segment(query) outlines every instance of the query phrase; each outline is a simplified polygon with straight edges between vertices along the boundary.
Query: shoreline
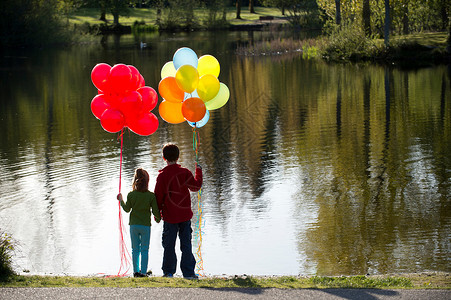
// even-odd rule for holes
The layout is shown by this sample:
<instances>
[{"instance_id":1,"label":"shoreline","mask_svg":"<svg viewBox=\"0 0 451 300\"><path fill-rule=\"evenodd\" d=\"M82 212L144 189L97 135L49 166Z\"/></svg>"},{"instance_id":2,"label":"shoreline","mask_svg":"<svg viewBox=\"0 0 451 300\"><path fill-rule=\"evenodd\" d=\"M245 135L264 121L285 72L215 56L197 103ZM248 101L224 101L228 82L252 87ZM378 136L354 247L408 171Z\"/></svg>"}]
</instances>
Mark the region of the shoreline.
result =
<instances>
[{"instance_id":1,"label":"shoreline","mask_svg":"<svg viewBox=\"0 0 451 300\"><path fill-rule=\"evenodd\" d=\"M244 275L226 275L200 276L198 280L189 280L182 277L166 278L159 276L152 276L143 278L109 276L104 274L80 276L60 275L15 275L8 280L0 283L0 288L15 288L70 287L74 288L85 287L133 287L137 288L146 287L195 288L199 287L216 289L225 288L264 288L293 289L354 288L385 289L442 289L451 290L451 272L429 271L431 272L405 273L398 273L379 275L330 276L304 276L300 275L292 276L268 275L260 276Z\"/></svg>"}]
</instances>

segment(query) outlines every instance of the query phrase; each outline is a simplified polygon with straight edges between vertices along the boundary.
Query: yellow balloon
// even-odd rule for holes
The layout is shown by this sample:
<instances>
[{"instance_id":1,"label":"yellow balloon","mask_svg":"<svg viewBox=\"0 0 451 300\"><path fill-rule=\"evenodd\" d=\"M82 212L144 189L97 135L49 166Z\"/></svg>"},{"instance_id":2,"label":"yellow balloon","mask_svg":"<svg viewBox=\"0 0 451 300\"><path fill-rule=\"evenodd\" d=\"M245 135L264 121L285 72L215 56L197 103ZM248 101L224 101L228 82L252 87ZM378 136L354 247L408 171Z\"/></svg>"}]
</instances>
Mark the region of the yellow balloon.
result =
<instances>
[{"instance_id":1,"label":"yellow balloon","mask_svg":"<svg viewBox=\"0 0 451 300\"><path fill-rule=\"evenodd\" d=\"M206 107L209 111L217 109L225 105L229 99L230 95L230 92L228 88L224 83L220 83L220 87L219 91L215 97L205 103Z\"/></svg>"},{"instance_id":2,"label":"yellow balloon","mask_svg":"<svg viewBox=\"0 0 451 300\"><path fill-rule=\"evenodd\" d=\"M159 108L159 113L162 119L169 123L176 124L181 123L185 121L185 119L182 113L182 102L178 103L166 101L165 100L160 103Z\"/></svg>"},{"instance_id":3,"label":"yellow balloon","mask_svg":"<svg viewBox=\"0 0 451 300\"><path fill-rule=\"evenodd\" d=\"M176 71L175 67L174 66L172 61L169 61L162 67L161 72L161 77L162 79L166 77L175 77Z\"/></svg>"},{"instance_id":4,"label":"yellow balloon","mask_svg":"<svg viewBox=\"0 0 451 300\"><path fill-rule=\"evenodd\" d=\"M198 94L201 99L205 102L206 102L212 99L216 96L219 91L220 87L220 83L219 81L214 75L210 74L207 74L201 77L200 77L197 89Z\"/></svg>"},{"instance_id":5,"label":"yellow balloon","mask_svg":"<svg viewBox=\"0 0 451 300\"><path fill-rule=\"evenodd\" d=\"M210 55L206 54L208 55L204 55L199 58L198 63L197 69L200 77L207 74L211 74L215 76L216 77L218 77L220 72L220 65L218 61L214 56Z\"/></svg>"},{"instance_id":6,"label":"yellow balloon","mask_svg":"<svg viewBox=\"0 0 451 300\"><path fill-rule=\"evenodd\" d=\"M196 68L190 65L182 65L177 71L175 75L176 80L177 84L180 88L181 89L188 93L191 93L197 88L199 80L199 74Z\"/></svg>"}]
</instances>

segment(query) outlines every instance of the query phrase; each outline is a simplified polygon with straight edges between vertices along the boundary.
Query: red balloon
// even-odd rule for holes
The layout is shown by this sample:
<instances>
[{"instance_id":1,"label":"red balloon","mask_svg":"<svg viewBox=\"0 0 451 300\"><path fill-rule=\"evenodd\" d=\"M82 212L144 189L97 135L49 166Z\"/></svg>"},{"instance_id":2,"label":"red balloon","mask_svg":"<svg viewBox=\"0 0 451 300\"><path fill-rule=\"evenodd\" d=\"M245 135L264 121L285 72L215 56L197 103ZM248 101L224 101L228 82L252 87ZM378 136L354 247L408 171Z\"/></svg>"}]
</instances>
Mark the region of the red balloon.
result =
<instances>
[{"instance_id":1,"label":"red balloon","mask_svg":"<svg viewBox=\"0 0 451 300\"><path fill-rule=\"evenodd\" d=\"M120 111L112 109L106 109L100 118L101 124L105 131L112 133L118 132L118 131L122 130L125 125L125 119L123 115Z\"/></svg>"},{"instance_id":2,"label":"red balloon","mask_svg":"<svg viewBox=\"0 0 451 300\"><path fill-rule=\"evenodd\" d=\"M136 90L140 87L141 75L136 67L132 66L133 65L128 65L128 66L130 70L132 75L131 84L131 90Z\"/></svg>"},{"instance_id":3,"label":"red balloon","mask_svg":"<svg viewBox=\"0 0 451 300\"><path fill-rule=\"evenodd\" d=\"M157 93L153 88L146 86L140 88L136 91L142 96L143 108L143 112L148 112L154 109L156 106L158 102L158 97Z\"/></svg>"},{"instance_id":4,"label":"red balloon","mask_svg":"<svg viewBox=\"0 0 451 300\"><path fill-rule=\"evenodd\" d=\"M133 92L130 92L122 99L120 107L120 111L128 118L133 117L139 114L143 107L142 97L141 94L136 91L131 91Z\"/></svg>"},{"instance_id":5,"label":"red balloon","mask_svg":"<svg viewBox=\"0 0 451 300\"><path fill-rule=\"evenodd\" d=\"M129 67L124 64L116 64L111 68L110 73L108 80L111 88L112 89L117 92L125 92L131 90L132 82L132 72Z\"/></svg>"},{"instance_id":6,"label":"red balloon","mask_svg":"<svg viewBox=\"0 0 451 300\"><path fill-rule=\"evenodd\" d=\"M145 82L144 77L140 74L139 88L140 87L144 87L145 86Z\"/></svg>"},{"instance_id":7,"label":"red balloon","mask_svg":"<svg viewBox=\"0 0 451 300\"><path fill-rule=\"evenodd\" d=\"M150 113L139 114L141 115L137 118L131 121L130 124L127 120L127 125L130 130L139 135L145 136L153 134L157 129L159 124L157 117L152 113L148 112Z\"/></svg>"},{"instance_id":8,"label":"red balloon","mask_svg":"<svg viewBox=\"0 0 451 300\"><path fill-rule=\"evenodd\" d=\"M100 119L102 115L105 110L110 108L110 106L107 102L105 98L105 95L101 94L97 95L92 99L91 105L91 108L92 112L97 119Z\"/></svg>"},{"instance_id":9,"label":"red balloon","mask_svg":"<svg viewBox=\"0 0 451 300\"><path fill-rule=\"evenodd\" d=\"M111 66L105 63L98 63L92 70L91 74L91 78L93 83L96 88L102 91L104 91L108 89L108 80L111 68Z\"/></svg>"},{"instance_id":10,"label":"red balloon","mask_svg":"<svg viewBox=\"0 0 451 300\"><path fill-rule=\"evenodd\" d=\"M197 122L201 120L202 120L205 115L206 111L206 107L204 102L199 98L195 97L193 97L185 100L182 104L182 113L184 117L187 121L193 122Z\"/></svg>"}]
</instances>

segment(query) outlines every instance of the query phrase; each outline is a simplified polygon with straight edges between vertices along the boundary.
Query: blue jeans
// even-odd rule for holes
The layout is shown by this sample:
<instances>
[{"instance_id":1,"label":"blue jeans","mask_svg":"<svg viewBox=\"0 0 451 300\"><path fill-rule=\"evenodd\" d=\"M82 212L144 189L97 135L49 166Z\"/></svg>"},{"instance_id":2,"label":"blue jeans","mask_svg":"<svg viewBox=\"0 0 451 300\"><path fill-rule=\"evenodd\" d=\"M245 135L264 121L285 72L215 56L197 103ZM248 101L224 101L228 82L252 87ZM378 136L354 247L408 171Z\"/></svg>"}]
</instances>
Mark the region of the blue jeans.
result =
<instances>
[{"instance_id":1,"label":"blue jeans","mask_svg":"<svg viewBox=\"0 0 451 300\"><path fill-rule=\"evenodd\" d=\"M194 268L195 270L196 261L192 252L192 246L191 242L192 234L191 221L190 220L183 222L174 224L166 222L164 222L163 228L162 243L164 250L162 269L164 274L174 274L176 271L177 259L175 249L177 234L179 235L180 243L180 247L182 254L180 267L184 277L190 277L195 275Z\"/></svg>"},{"instance_id":2,"label":"blue jeans","mask_svg":"<svg viewBox=\"0 0 451 300\"><path fill-rule=\"evenodd\" d=\"M148 259L149 246L150 238L150 226L140 225L130 225L130 231L132 250L133 266L133 270L135 274L136 272L145 274L147 273ZM140 262L140 256L141 258L141 265Z\"/></svg>"}]
</instances>

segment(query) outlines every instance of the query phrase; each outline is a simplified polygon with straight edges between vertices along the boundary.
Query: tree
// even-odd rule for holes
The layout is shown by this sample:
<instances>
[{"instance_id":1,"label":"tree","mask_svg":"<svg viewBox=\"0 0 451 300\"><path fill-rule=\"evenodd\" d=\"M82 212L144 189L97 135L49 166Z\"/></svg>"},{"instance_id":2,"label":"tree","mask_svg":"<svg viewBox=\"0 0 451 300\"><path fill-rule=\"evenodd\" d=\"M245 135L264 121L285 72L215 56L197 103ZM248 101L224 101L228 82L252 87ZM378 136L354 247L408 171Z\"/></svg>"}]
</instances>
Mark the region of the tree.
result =
<instances>
[{"instance_id":1,"label":"tree","mask_svg":"<svg viewBox=\"0 0 451 300\"><path fill-rule=\"evenodd\" d=\"M109 6L111 13L113 16L113 25L119 25L119 17L120 15L124 15L128 13L128 1L124 0L110 0L110 6Z\"/></svg>"},{"instance_id":2,"label":"tree","mask_svg":"<svg viewBox=\"0 0 451 300\"><path fill-rule=\"evenodd\" d=\"M254 1L253 0L249 0L249 12L251 13L255 13L254 5Z\"/></svg>"},{"instance_id":3,"label":"tree","mask_svg":"<svg viewBox=\"0 0 451 300\"><path fill-rule=\"evenodd\" d=\"M99 20L106 22L106 16L107 4L107 0L99 0L100 12L100 16Z\"/></svg>"},{"instance_id":4,"label":"tree","mask_svg":"<svg viewBox=\"0 0 451 300\"><path fill-rule=\"evenodd\" d=\"M282 15L285 15L285 10L287 6L287 0L261 0L262 4L266 6L272 6L280 9Z\"/></svg>"},{"instance_id":5,"label":"tree","mask_svg":"<svg viewBox=\"0 0 451 300\"><path fill-rule=\"evenodd\" d=\"M241 19L240 12L241 14L241 0L236 0L236 19Z\"/></svg>"},{"instance_id":6,"label":"tree","mask_svg":"<svg viewBox=\"0 0 451 300\"><path fill-rule=\"evenodd\" d=\"M364 32L367 37L371 36L371 15L370 4L370 0L363 0L362 14L363 22L363 26Z\"/></svg>"},{"instance_id":7,"label":"tree","mask_svg":"<svg viewBox=\"0 0 451 300\"><path fill-rule=\"evenodd\" d=\"M403 15L402 19L403 29L403 34L409 34L409 15L408 4L408 0L403 0L403 12L402 10Z\"/></svg>"},{"instance_id":8,"label":"tree","mask_svg":"<svg viewBox=\"0 0 451 300\"><path fill-rule=\"evenodd\" d=\"M11 46L15 47L29 45L35 46L56 43L64 43L70 41L70 34L67 33L65 25L62 18L67 12L67 7L60 5L66 3L58 3L58 0L49 0L45 1L37 0L16 0L14 1L0 1L0 46Z\"/></svg>"},{"instance_id":9,"label":"tree","mask_svg":"<svg viewBox=\"0 0 451 300\"><path fill-rule=\"evenodd\" d=\"M335 0L336 14L335 12L336 20L336 24L339 25L341 24L341 7L340 0Z\"/></svg>"},{"instance_id":10,"label":"tree","mask_svg":"<svg viewBox=\"0 0 451 300\"><path fill-rule=\"evenodd\" d=\"M390 22L391 24L390 17L390 2L389 0L385 0L384 5L385 3L385 17L384 36L384 43L387 48L389 44Z\"/></svg>"}]
</instances>

